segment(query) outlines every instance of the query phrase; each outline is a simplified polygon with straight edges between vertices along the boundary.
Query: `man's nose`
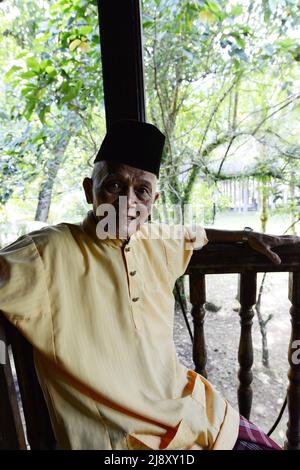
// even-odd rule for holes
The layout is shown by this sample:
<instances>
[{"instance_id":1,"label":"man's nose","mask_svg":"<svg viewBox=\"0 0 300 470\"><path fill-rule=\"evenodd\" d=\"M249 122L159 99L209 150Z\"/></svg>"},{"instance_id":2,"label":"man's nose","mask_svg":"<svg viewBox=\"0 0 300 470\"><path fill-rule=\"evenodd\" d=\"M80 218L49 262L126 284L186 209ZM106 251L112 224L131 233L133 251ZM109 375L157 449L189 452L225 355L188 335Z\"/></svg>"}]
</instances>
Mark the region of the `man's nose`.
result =
<instances>
[{"instance_id":1,"label":"man's nose","mask_svg":"<svg viewBox=\"0 0 300 470\"><path fill-rule=\"evenodd\" d=\"M138 202L137 197L135 193L134 188L130 187L129 186L127 193L127 204L128 208L133 207L135 207Z\"/></svg>"}]
</instances>

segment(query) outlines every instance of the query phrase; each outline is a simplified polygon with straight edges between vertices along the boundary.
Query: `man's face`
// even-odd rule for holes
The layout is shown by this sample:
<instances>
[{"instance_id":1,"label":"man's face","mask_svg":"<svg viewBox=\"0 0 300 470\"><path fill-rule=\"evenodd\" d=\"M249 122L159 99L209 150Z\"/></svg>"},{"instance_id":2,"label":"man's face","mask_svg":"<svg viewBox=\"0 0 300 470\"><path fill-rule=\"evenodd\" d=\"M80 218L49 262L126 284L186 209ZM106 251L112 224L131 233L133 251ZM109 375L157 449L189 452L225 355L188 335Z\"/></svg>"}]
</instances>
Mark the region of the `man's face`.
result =
<instances>
[{"instance_id":1,"label":"man's face","mask_svg":"<svg viewBox=\"0 0 300 470\"><path fill-rule=\"evenodd\" d=\"M97 171L93 173L93 179L85 178L83 185L88 203L92 203L94 214L98 221L102 221L107 214L106 210L110 204L115 209L116 233L116 238L126 238L132 235L142 224L146 222L151 211L152 204L156 201L159 195L156 191L156 176L152 173L145 171L120 163L103 161L100 165L97 165Z\"/></svg>"}]
</instances>

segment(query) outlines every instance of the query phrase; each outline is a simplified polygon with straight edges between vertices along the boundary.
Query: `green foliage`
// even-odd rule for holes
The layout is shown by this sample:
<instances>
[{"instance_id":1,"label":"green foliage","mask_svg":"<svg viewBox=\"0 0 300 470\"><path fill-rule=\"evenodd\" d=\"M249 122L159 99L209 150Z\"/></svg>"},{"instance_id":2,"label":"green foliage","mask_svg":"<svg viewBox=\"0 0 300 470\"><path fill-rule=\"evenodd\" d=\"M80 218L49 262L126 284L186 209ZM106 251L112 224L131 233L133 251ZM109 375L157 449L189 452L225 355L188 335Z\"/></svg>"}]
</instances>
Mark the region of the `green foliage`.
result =
<instances>
[{"instance_id":1,"label":"green foliage","mask_svg":"<svg viewBox=\"0 0 300 470\"><path fill-rule=\"evenodd\" d=\"M69 111L75 110L84 111L99 102L101 98L101 76L99 72L99 39L97 19L97 12L95 4L81 0L80 2L66 2L60 1L53 4L45 14L44 19L40 26L40 33L32 41L31 47L24 51L16 57L18 64L14 64L6 73L4 78L14 89L19 91L25 102L24 115L28 121L35 112L43 124L48 114L55 113L65 105ZM62 9L64 16L60 15Z\"/></svg>"},{"instance_id":2,"label":"green foliage","mask_svg":"<svg viewBox=\"0 0 300 470\"><path fill-rule=\"evenodd\" d=\"M0 196L0 203L5 203L18 186L23 189L44 173L44 178L50 177L46 170L53 159L57 159L58 151L62 165L65 159L61 153L62 145L66 148L71 139L81 135L85 142L87 133L92 143L91 153L87 158L95 152L97 145L93 137L95 116L103 100L99 60L100 52L96 2L78 1L59 1L43 2L41 6L37 6L37 2L32 0L25 2L14 0L13 4L21 13L12 18L9 25L5 25L6 31L8 26L12 36L17 42L12 59L7 64L3 56L2 67L6 93L4 102L5 112L0 115L4 128L10 129L8 133L4 131L0 143L3 154L0 164L4 169L1 179L3 195ZM9 160L11 163L8 169L5 163ZM37 10L36 16L32 13L35 6ZM29 15L36 20L33 25ZM27 38L21 41L20 37Z\"/></svg>"},{"instance_id":3,"label":"green foliage","mask_svg":"<svg viewBox=\"0 0 300 470\"><path fill-rule=\"evenodd\" d=\"M203 180L195 185L190 202L196 207L198 206L202 208L203 214L203 222L206 224L212 224L214 220L215 216L214 211L218 210L219 211L228 210L230 207L230 200L225 196L218 193L217 187L209 182Z\"/></svg>"},{"instance_id":4,"label":"green foliage","mask_svg":"<svg viewBox=\"0 0 300 470\"><path fill-rule=\"evenodd\" d=\"M178 204L197 199L209 205L221 178L226 178L229 166L244 166L244 160L252 161L251 173L262 179L270 176L288 185L292 174L299 172L300 147L297 136L299 117L299 69L300 53L299 44L300 6L298 0L251 0L247 1L203 0L142 0L146 94L148 120L158 125L167 136L160 186L163 200ZM2 169L0 203L5 203L17 190L25 194L34 185L35 195L45 178L50 178L48 168L60 157L56 191L68 191L60 178L66 178L71 189L72 183L66 175L75 173L78 180L86 167L86 163L96 150L104 129L99 37L96 0L53 0L46 2L13 0L0 3L0 10L4 19L0 27L2 42L0 57L4 93L0 100L0 119L3 130L0 135L1 158L0 165ZM217 199L217 208L226 207L228 200ZM78 148L82 157L73 156Z\"/></svg>"},{"instance_id":5,"label":"green foliage","mask_svg":"<svg viewBox=\"0 0 300 470\"><path fill-rule=\"evenodd\" d=\"M199 178L217 183L220 178L226 178L227 163L236 155L237 175L242 173L242 147L246 151L250 138L253 144L250 149L251 173L262 179L267 175L289 182L289 168L298 166L299 146L296 139L296 132L299 116L298 105L299 95L296 82L299 73L298 60L299 5L297 1L253 1L237 3L221 1L211 2L164 0L154 2L144 0L143 4L148 98L148 115L168 135L161 180L161 188L165 199L182 203L201 196L194 186ZM285 115L288 111L290 118L288 126ZM221 207L221 199L216 203Z\"/></svg>"}]
</instances>

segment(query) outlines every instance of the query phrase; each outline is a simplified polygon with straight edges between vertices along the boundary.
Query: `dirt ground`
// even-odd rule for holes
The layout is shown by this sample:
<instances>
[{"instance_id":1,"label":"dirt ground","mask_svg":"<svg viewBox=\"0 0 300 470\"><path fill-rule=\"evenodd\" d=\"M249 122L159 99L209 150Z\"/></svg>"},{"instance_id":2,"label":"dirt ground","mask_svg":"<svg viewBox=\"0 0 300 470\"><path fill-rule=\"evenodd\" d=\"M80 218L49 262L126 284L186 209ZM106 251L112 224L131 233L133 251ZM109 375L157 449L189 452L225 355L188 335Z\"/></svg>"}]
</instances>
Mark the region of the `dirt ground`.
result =
<instances>
[{"instance_id":1,"label":"dirt ground","mask_svg":"<svg viewBox=\"0 0 300 470\"><path fill-rule=\"evenodd\" d=\"M264 432L268 432L278 415L286 394L288 365L287 354L290 332L290 303L288 299L288 273L267 274L261 308L263 316L267 318L269 314L273 315L267 326L267 334L270 362L270 369L262 366L261 353L262 349L261 338L258 321L255 314L253 321L253 346L254 350L253 381L253 400L250 420L261 427ZM238 382L237 375L238 367L237 354L240 330L238 313L234 309L238 277L235 273L227 275L207 275L206 280L207 300L222 308L217 312L207 311L205 319L205 333L208 355L207 369L208 373L208 379L235 408L237 408L237 390ZM180 309L175 313L174 332L174 339L179 357L182 363L188 367L193 369L191 341ZM280 445L284 444L287 421L287 411L284 415L271 437ZM260 285L262 275L258 274L258 288ZM192 327L192 320L189 313L189 322Z\"/></svg>"}]
</instances>

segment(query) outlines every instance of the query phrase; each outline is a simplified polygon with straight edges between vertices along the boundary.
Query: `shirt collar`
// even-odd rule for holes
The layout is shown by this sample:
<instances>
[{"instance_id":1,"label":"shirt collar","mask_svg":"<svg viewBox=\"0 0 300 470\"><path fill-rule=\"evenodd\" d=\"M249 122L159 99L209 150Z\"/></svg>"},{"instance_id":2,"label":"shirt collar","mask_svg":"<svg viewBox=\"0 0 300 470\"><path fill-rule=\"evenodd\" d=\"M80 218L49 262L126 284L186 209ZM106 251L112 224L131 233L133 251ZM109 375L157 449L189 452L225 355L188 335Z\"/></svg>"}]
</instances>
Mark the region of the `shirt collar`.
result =
<instances>
[{"instance_id":1,"label":"shirt collar","mask_svg":"<svg viewBox=\"0 0 300 470\"><path fill-rule=\"evenodd\" d=\"M118 239L109 239L111 238L102 239L98 238L96 231L97 224L97 220L96 220L93 212L91 209L87 214L81 225L83 230L90 236L97 245L108 244L112 246L119 247L132 244L132 242L138 239L142 236L141 230L139 230L130 236L128 240Z\"/></svg>"}]
</instances>

